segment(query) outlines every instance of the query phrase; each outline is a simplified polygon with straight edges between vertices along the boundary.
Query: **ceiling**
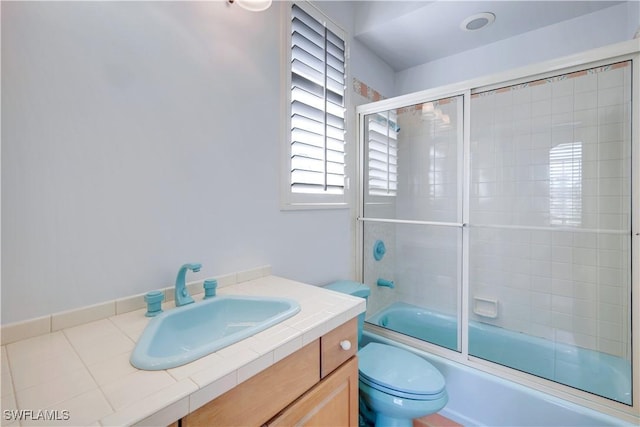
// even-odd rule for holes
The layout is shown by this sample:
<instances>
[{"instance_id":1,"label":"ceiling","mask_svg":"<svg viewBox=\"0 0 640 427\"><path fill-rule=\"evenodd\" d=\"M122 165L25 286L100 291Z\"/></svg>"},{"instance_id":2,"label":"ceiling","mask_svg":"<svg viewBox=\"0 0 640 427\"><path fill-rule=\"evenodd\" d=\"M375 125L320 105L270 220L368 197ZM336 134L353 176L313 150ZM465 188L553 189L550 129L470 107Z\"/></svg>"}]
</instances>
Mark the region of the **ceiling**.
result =
<instances>
[{"instance_id":1,"label":"ceiling","mask_svg":"<svg viewBox=\"0 0 640 427\"><path fill-rule=\"evenodd\" d=\"M437 59L479 47L491 43L622 3L622 1L570 1L558 0L536 1L515 0L505 1L460 1L456 0L420 1L360 1L356 2L355 38L360 41L379 56L396 71L402 70ZM478 31L463 31L460 27L463 20L469 16L481 12L492 12L496 17L494 23Z\"/></svg>"}]
</instances>

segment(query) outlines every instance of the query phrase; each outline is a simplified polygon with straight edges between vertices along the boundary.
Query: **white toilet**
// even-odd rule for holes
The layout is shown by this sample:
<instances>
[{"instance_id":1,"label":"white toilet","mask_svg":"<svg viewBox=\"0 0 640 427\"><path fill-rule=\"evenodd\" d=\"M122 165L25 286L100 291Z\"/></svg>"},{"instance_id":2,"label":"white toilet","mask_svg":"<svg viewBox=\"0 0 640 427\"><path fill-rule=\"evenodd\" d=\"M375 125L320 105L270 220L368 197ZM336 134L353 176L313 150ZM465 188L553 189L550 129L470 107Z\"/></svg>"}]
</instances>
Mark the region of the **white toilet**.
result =
<instances>
[{"instance_id":1,"label":"white toilet","mask_svg":"<svg viewBox=\"0 0 640 427\"><path fill-rule=\"evenodd\" d=\"M374 423L376 427L412 427L413 419L437 412L445 406L448 400L444 377L436 368L424 359L406 350L389 345L377 343L370 343L358 350L359 368L359 386L361 406L360 413L368 423ZM351 281L338 281L328 285L324 288L365 298L369 296L370 290L366 285ZM359 316L358 331L358 339L360 343L364 321L364 312Z\"/></svg>"}]
</instances>

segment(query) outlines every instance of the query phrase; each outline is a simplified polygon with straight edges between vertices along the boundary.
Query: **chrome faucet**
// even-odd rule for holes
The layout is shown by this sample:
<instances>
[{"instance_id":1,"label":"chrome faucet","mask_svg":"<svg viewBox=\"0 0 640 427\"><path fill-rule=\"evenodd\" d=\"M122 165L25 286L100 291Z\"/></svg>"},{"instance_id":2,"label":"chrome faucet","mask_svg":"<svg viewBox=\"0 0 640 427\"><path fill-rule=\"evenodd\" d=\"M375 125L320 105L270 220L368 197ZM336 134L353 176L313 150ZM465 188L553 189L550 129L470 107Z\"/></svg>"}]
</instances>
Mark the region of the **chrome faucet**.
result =
<instances>
[{"instance_id":1,"label":"chrome faucet","mask_svg":"<svg viewBox=\"0 0 640 427\"><path fill-rule=\"evenodd\" d=\"M175 290L175 303L176 307L186 305L194 302L193 298L190 296L186 286L185 278L187 270L190 270L194 272L198 272L201 267L201 263L196 263L192 264L185 264L181 267L179 271L176 279Z\"/></svg>"}]
</instances>

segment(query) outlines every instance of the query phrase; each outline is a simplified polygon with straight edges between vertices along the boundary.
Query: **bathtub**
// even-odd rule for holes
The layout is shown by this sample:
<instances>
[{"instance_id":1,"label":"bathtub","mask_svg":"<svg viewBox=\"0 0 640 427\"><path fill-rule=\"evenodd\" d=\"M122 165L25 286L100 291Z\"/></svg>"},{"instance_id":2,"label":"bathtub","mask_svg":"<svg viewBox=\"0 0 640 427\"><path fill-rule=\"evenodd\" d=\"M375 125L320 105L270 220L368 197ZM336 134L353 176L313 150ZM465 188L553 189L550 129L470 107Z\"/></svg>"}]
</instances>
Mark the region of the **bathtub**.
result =
<instances>
[{"instance_id":1,"label":"bathtub","mask_svg":"<svg viewBox=\"0 0 640 427\"><path fill-rule=\"evenodd\" d=\"M466 426L477 425L530 426L553 425L582 426L625 425L621 420L569 402L435 355L412 348L365 330L363 334L362 345L371 342L381 342L406 348L429 360L445 377L450 400L442 414ZM475 322L469 325L470 349L475 356L494 361L517 369L530 371L536 375L625 402L630 401L630 364L623 359L589 350L551 342L543 339L509 331L495 326ZM452 349L457 346L457 330L455 318L436 313L406 303L395 303L366 320L371 323Z\"/></svg>"}]
</instances>

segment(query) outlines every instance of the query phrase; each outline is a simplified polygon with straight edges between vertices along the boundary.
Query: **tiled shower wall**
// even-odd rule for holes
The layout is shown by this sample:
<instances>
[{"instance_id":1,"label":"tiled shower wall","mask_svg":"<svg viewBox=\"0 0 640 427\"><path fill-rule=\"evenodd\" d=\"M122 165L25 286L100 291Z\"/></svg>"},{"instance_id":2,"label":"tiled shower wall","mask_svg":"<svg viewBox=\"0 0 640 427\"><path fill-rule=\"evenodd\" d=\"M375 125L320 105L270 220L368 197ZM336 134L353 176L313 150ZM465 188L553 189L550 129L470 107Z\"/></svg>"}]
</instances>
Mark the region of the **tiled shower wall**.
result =
<instances>
[{"instance_id":1,"label":"tiled shower wall","mask_svg":"<svg viewBox=\"0 0 640 427\"><path fill-rule=\"evenodd\" d=\"M462 97L453 97L403 108L398 111L398 120L401 130L399 136L397 218L413 220L456 223L461 221L459 198L459 155L462 148ZM398 225L396 234L398 254L396 265L400 298L405 302L456 316L459 304L459 286L461 275L461 231L453 227L413 225Z\"/></svg>"},{"instance_id":2,"label":"tiled shower wall","mask_svg":"<svg viewBox=\"0 0 640 427\"><path fill-rule=\"evenodd\" d=\"M462 97L454 97L403 108L396 111L398 122L398 190L396 195L391 197L377 197L368 195L365 188L365 217L440 222L460 222L459 187L459 156L462 145ZM450 227L372 222L366 222L365 226L364 249L364 281L373 287L367 313L372 314L394 301L401 301L456 316L459 303L459 285L461 278L461 233L459 229ZM371 249L376 239L384 239L388 254L380 261L373 260ZM395 281L396 289L382 288L375 285L378 277Z\"/></svg>"},{"instance_id":3,"label":"tiled shower wall","mask_svg":"<svg viewBox=\"0 0 640 427\"><path fill-rule=\"evenodd\" d=\"M470 202L469 207L469 275L471 320L494 324L508 329L629 358L630 354L629 307L630 285L630 172L631 64L621 63L471 95ZM461 222L461 197L459 193L462 103L457 97L398 109L398 195L384 199L365 196L365 217L428 221ZM460 297L462 240L460 230L453 227L366 222L364 247L365 281L374 288L368 311L370 315L396 299L449 314L457 313ZM475 298L497 301L496 318L473 313ZM384 238L388 253L382 261L375 261L370 251L377 238ZM378 276L396 281L396 290L374 286Z\"/></svg>"},{"instance_id":4,"label":"tiled shower wall","mask_svg":"<svg viewBox=\"0 0 640 427\"><path fill-rule=\"evenodd\" d=\"M395 280L395 260L396 256L394 227L387 224L374 222L365 224L365 228L363 240L363 252L364 274L363 280L371 289L371 295L367 303L367 316L372 314L398 300L394 289L376 286L377 278L384 278L388 280ZM369 199L365 206L365 217L369 216L375 218L392 218L395 214L395 198L382 198L371 202ZM355 77L352 82L354 103L358 105L377 101L386 98L375 89ZM373 248L376 240L382 240L388 250L382 259L376 261L373 256Z\"/></svg>"},{"instance_id":5,"label":"tiled shower wall","mask_svg":"<svg viewBox=\"0 0 640 427\"><path fill-rule=\"evenodd\" d=\"M471 95L470 281L471 296L498 300L498 318L492 319L472 314L472 318L521 332L629 358L630 232L630 170L631 64L625 62Z\"/></svg>"}]
</instances>

